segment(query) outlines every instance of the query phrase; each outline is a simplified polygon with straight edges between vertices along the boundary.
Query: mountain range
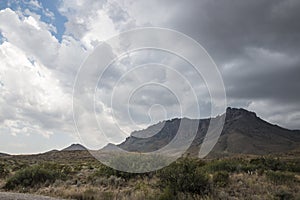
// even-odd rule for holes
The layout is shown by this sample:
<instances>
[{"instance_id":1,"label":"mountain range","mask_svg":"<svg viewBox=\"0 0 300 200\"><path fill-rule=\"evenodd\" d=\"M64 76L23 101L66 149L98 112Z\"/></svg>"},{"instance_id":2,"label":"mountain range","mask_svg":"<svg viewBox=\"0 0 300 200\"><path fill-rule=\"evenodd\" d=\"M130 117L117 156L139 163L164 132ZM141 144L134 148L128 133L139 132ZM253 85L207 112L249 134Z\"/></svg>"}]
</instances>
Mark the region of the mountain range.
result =
<instances>
[{"instance_id":1,"label":"mountain range","mask_svg":"<svg viewBox=\"0 0 300 200\"><path fill-rule=\"evenodd\" d=\"M254 113L241 108L232 108L228 107L223 115L212 118L200 119L178 118L163 121L153 125L143 130L135 131L123 142L117 145L109 143L98 152L111 152L123 150L133 152L152 152L160 149L166 146L176 137L180 135L177 139L177 144L190 144L188 148L185 153L194 156L198 156L201 147L209 129L208 128L211 121L219 121L224 120L222 131L212 150L208 156L219 157L241 154L262 155L282 153L293 151L300 151L300 130L291 130L283 128L277 125L272 124L260 118ZM53 150L47 153L82 151L89 150L81 144L73 144L59 151ZM194 137L189 137L194 131L195 131ZM0 156L7 156L7 154L0 153ZM186 141L188 138L192 138L192 141ZM197 127L196 132L194 127Z\"/></svg>"},{"instance_id":2,"label":"mountain range","mask_svg":"<svg viewBox=\"0 0 300 200\"><path fill-rule=\"evenodd\" d=\"M161 122L151 126L143 130L133 132L125 141L118 145L110 144L103 148L104 151L110 151L120 149L133 152L151 152L159 149L165 146L178 134L180 123L184 121L184 124L192 124L199 123L198 130L190 146L185 152L193 156L197 156L208 130L210 120L220 120L225 116L225 122L220 137L210 153L209 156L227 156L239 154L245 154L262 155L300 150L300 130L289 130L270 123L260 118L253 112L248 111L244 109L232 108L229 107L223 115L214 118L204 119L197 119L199 120L185 118L179 119L178 118ZM191 131L189 126L185 126L184 128L180 127L181 131L185 134L189 135Z\"/></svg>"}]
</instances>

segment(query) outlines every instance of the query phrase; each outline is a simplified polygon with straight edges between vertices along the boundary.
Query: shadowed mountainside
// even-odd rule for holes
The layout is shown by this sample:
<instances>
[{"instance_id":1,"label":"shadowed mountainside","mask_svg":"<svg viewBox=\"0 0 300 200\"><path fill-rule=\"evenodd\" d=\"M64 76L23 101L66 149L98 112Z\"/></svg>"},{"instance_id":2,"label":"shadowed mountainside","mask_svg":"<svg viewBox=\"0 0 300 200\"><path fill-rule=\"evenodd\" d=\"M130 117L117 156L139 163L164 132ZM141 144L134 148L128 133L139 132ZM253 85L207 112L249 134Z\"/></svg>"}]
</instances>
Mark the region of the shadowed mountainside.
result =
<instances>
[{"instance_id":1,"label":"shadowed mountainside","mask_svg":"<svg viewBox=\"0 0 300 200\"><path fill-rule=\"evenodd\" d=\"M227 156L239 154L250 154L261 155L286 152L295 150L299 150L300 142L300 130L290 130L268 123L260 118L253 112L248 111L244 109L231 108L227 108L226 113L226 117L224 115L209 119L202 119L198 120L185 118L181 119L174 119L161 122L151 126L146 129L134 132L122 143L115 146L111 143L102 149L103 150L112 151L117 149L116 146L126 151L139 152L151 152L160 149L169 143L178 133L191 134L192 128L188 126L189 123L194 124L199 123L198 129L197 133L192 142L190 147L187 151L190 155L197 156L207 132L210 120L220 120L225 117L225 123L221 134L218 141L209 155L214 156ZM183 119L184 121L185 127L179 127ZM185 138L183 136L182 140L183 142Z\"/></svg>"}]
</instances>

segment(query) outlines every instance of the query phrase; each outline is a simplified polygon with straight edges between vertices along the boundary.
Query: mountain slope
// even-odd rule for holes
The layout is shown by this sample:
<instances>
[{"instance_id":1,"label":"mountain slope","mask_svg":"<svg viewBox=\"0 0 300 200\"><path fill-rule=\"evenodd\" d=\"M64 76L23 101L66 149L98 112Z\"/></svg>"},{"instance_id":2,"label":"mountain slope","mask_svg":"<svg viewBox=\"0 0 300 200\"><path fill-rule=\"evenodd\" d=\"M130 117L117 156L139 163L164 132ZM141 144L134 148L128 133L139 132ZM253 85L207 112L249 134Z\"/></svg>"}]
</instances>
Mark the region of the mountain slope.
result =
<instances>
[{"instance_id":1,"label":"mountain slope","mask_svg":"<svg viewBox=\"0 0 300 200\"><path fill-rule=\"evenodd\" d=\"M260 155L276 153L286 152L298 149L300 142L300 131L295 131L282 128L276 125L271 124L267 122L256 116L256 114L243 109L228 108L226 112L226 118L223 130L220 137L211 154L251 154ZM196 141L192 146L192 148L195 144L198 148L202 143ZM195 151L190 151L193 153Z\"/></svg>"},{"instance_id":2,"label":"mountain slope","mask_svg":"<svg viewBox=\"0 0 300 200\"><path fill-rule=\"evenodd\" d=\"M220 138L209 155L213 155L252 154L261 155L273 153L278 153L291 151L300 147L300 131L294 131L282 128L276 125L271 124L257 117L255 113L243 109L229 108L226 111L225 123ZM193 132L193 126L195 123L199 123L198 131L187 152L192 155L197 156L206 134L209 125L210 119L206 119L195 120L185 118L181 119L174 119L165 121L149 127L147 129L133 132L125 141L117 146L127 151L140 152L150 152L160 149L169 143L176 135L176 134L184 132L187 136ZM179 126L183 119L185 122L186 126L179 130ZM212 120L219 120L225 115L211 119ZM112 144L109 144L109 149L114 149ZM186 137L181 137L183 144Z\"/></svg>"},{"instance_id":3,"label":"mountain slope","mask_svg":"<svg viewBox=\"0 0 300 200\"><path fill-rule=\"evenodd\" d=\"M0 157L3 156L9 156L9 154L1 153L0 152Z\"/></svg>"},{"instance_id":4,"label":"mountain slope","mask_svg":"<svg viewBox=\"0 0 300 200\"><path fill-rule=\"evenodd\" d=\"M74 144L70 145L70 146L63 149L60 151L82 151L87 150L87 148L80 144Z\"/></svg>"}]
</instances>

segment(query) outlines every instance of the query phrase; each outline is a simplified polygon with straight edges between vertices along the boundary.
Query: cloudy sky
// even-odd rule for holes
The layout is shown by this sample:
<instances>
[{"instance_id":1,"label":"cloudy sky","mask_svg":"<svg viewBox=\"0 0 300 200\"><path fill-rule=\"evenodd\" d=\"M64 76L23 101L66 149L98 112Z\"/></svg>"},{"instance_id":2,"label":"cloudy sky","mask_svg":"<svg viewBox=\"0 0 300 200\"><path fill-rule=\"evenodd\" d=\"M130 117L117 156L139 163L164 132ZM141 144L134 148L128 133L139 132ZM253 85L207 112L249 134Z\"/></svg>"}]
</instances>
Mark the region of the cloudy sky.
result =
<instances>
[{"instance_id":1,"label":"cloudy sky","mask_svg":"<svg viewBox=\"0 0 300 200\"><path fill-rule=\"evenodd\" d=\"M60 149L70 144L82 141L74 125L72 104L73 98L73 88L79 68L100 43L122 32L137 28L148 27L160 27L178 31L192 38L204 47L217 66L224 83L228 106L245 108L255 112L263 119L290 129L300 129L300 22L300 0L251 0L247 1L233 0L216 1L208 0L191 0L187 1L171 0L122 0L118 1L110 0L1 0L0 9L0 152L15 153L31 153L42 152L55 148ZM184 116L194 117L195 106L199 106L203 117L210 116L211 104L205 82L201 77L196 76L189 64L163 51L148 50L129 53L116 61L104 74L95 91L91 92L96 109L79 113L86 119L96 114L98 125L108 133L108 139L97 135L97 131L90 129L96 124L90 124L90 120L82 120L80 124L90 135L87 137L103 146L108 142L120 142L133 130L143 128L162 119L181 116L184 109ZM190 86L195 89L198 100L196 105L187 98L180 99L191 94L186 93ZM111 128L110 124L118 124L119 133ZM189 84L185 83L186 79L181 80L182 75L188 77ZM132 71L133 66L143 66ZM145 81L156 83L142 85ZM175 94L172 87L180 94ZM163 83L169 86L164 88Z\"/></svg>"}]
</instances>

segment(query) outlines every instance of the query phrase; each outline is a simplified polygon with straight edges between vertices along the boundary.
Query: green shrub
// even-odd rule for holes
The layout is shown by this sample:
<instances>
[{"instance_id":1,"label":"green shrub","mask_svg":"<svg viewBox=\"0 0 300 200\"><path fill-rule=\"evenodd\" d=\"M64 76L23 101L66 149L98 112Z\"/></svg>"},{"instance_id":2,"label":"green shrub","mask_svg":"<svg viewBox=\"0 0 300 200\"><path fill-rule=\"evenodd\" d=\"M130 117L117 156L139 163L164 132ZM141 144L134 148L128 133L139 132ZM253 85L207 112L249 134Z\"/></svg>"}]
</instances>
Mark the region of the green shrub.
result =
<instances>
[{"instance_id":1,"label":"green shrub","mask_svg":"<svg viewBox=\"0 0 300 200\"><path fill-rule=\"evenodd\" d=\"M16 171L21 170L19 169L23 169L29 166L29 164L25 161L26 162L22 161L22 162L15 160L13 160L11 164L10 162L10 167L13 172Z\"/></svg>"},{"instance_id":2,"label":"green shrub","mask_svg":"<svg viewBox=\"0 0 300 200\"><path fill-rule=\"evenodd\" d=\"M44 163L43 163L39 165L41 168L55 172L60 175L60 178L66 178L67 175L72 174L73 170L71 169L73 168L68 165L59 164L51 162L46 162Z\"/></svg>"},{"instance_id":3,"label":"green shrub","mask_svg":"<svg viewBox=\"0 0 300 200\"><path fill-rule=\"evenodd\" d=\"M276 184L280 184L291 183L297 181L297 180L294 175L294 174L286 172L274 171L268 171L266 174L267 179Z\"/></svg>"},{"instance_id":4,"label":"green shrub","mask_svg":"<svg viewBox=\"0 0 300 200\"><path fill-rule=\"evenodd\" d=\"M281 190L274 195L275 197L275 199L282 200L290 200L294 199L293 195L290 193L286 191L282 190Z\"/></svg>"},{"instance_id":5,"label":"green shrub","mask_svg":"<svg viewBox=\"0 0 300 200\"><path fill-rule=\"evenodd\" d=\"M17 171L13 176L8 179L4 187L4 188L9 190L14 189L20 187L30 187L39 186L46 183L46 182L51 183L52 183L57 179L61 178L62 176L59 172L50 170L41 166L37 165L34 166L25 168L25 169Z\"/></svg>"},{"instance_id":6,"label":"green shrub","mask_svg":"<svg viewBox=\"0 0 300 200\"><path fill-rule=\"evenodd\" d=\"M175 196L178 192L198 194L207 194L210 189L209 179L207 174L203 171L201 167L203 163L199 162L199 160L185 158L173 163L167 167L159 171L158 174L162 186L163 185L169 187Z\"/></svg>"},{"instance_id":7,"label":"green shrub","mask_svg":"<svg viewBox=\"0 0 300 200\"><path fill-rule=\"evenodd\" d=\"M258 157L260 158L255 158L248 161L249 160L239 159L232 159L216 160L212 161L207 164L206 169L211 172L225 171L230 172L244 172L265 171L269 170L276 171L290 171L295 172L300 171L300 168L298 163L292 162L285 162L281 160L278 158L274 158Z\"/></svg>"},{"instance_id":8,"label":"green shrub","mask_svg":"<svg viewBox=\"0 0 300 200\"><path fill-rule=\"evenodd\" d=\"M293 172L300 173L300 162L299 160L297 161L291 161L286 163L287 172L288 171Z\"/></svg>"},{"instance_id":9,"label":"green shrub","mask_svg":"<svg viewBox=\"0 0 300 200\"><path fill-rule=\"evenodd\" d=\"M0 163L0 178L4 178L9 174L9 170L7 168L4 164Z\"/></svg>"},{"instance_id":10,"label":"green shrub","mask_svg":"<svg viewBox=\"0 0 300 200\"><path fill-rule=\"evenodd\" d=\"M162 193L160 195L158 199L161 200L172 200L176 198L175 194L173 192L170 188L171 187L168 187L164 188Z\"/></svg>"},{"instance_id":11,"label":"green shrub","mask_svg":"<svg viewBox=\"0 0 300 200\"><path fill-rule=\"evenodd\" d=\"M277 158L271 158L259 157L261 158L257 158L250 160L250 164L255 165L257 169L271 170L276 171L283 171L287 169L286 165L287 164Z\"/></svg>"},{"instance_id":12,"label":"green shrub","mask_svg":"<svg viewBox=\"0 0 300 200\"><path fill-rule=\"evenodd\" d=\"M226 187L224 186L228 185L229 181L229 176L228 172L224 171L219 171L221 172L216 172L213 176L213 181L214 185L221 187Z\"/></svg>"}]
</instances>

